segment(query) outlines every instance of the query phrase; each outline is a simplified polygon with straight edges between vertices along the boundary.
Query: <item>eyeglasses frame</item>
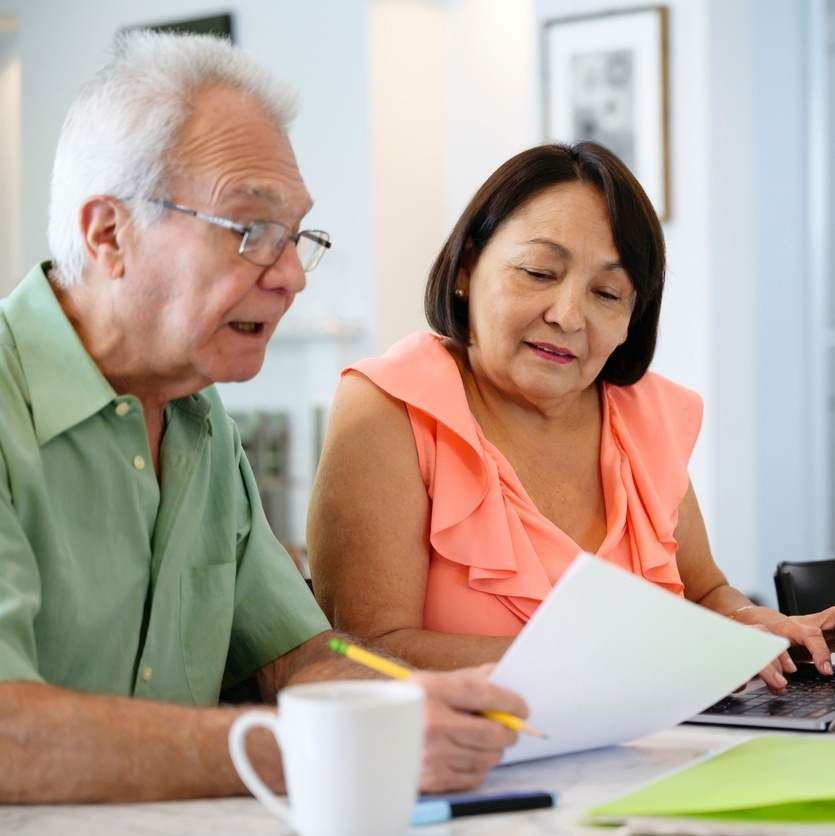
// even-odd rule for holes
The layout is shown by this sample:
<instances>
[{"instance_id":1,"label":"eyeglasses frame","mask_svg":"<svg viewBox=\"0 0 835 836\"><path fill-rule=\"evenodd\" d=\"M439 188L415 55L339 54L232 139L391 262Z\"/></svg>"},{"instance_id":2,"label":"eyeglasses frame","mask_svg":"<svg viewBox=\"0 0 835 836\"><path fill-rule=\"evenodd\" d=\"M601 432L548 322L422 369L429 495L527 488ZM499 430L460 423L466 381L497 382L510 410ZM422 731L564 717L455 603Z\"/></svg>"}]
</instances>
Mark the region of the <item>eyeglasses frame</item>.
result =
<instances>
[{"instance_id":1,"label":"eyeglasses frame","mask_svg":"<svg viewBox=\"0 0 835 836\"><path fill-rule=\"evenodd\" d=\"M167 209L200 219L220 227L234 231L242 236L241 244L237 253L245 260L258 266L269 267L273 266L281 256L288 242L293 241L294 245L303 237L313 241L320 246L321 250L310 267L306 268L304 272L311 272L318 264L324 252L332 246L328 233L321 230L303 230L294 235L282 222L267 219L254 221L247 225L242 224L230 219L201 212L175 203L166 199L154 198L144 198L149 202L159 205ZM245 248L248 238L255 223L270 224L280 227L285 231L285 238L278 250L276 257L271 263L256 262L246 256Z\"/></svg>"}]
</instances>

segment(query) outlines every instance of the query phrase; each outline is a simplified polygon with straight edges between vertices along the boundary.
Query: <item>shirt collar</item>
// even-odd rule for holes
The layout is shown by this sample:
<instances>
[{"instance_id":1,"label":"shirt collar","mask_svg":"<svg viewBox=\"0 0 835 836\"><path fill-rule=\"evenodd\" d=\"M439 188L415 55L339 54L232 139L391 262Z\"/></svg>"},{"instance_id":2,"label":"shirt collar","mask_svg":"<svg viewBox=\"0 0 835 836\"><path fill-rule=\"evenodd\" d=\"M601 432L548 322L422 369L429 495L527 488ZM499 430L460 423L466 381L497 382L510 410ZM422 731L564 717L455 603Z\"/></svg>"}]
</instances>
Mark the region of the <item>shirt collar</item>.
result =
<instances>
[{"instance_id":1,"label":"shirt collar","mask_svg":"<svg viewBox=\"0 0 835 836\"><path fill-rule=\"evenodd\" d=\"M75 330L63 311L47 278L51 263L45 261L32 269L2 305L29 388L34 426L39 443L43 444L98 412L116 397L115 392L85 349Z\"/></svg>"},{"instance_id":2,"label":"shirt collar","mask_svg":"<svg viewBox=\"0 0 835 836\"><path fill-rule=\"evenodd\" d=\"M211 414L212 404L206 394L207 390L206 390L172 401L170 405L198 419L205 420L211 435Z\"/></svg>"}]
</instances>

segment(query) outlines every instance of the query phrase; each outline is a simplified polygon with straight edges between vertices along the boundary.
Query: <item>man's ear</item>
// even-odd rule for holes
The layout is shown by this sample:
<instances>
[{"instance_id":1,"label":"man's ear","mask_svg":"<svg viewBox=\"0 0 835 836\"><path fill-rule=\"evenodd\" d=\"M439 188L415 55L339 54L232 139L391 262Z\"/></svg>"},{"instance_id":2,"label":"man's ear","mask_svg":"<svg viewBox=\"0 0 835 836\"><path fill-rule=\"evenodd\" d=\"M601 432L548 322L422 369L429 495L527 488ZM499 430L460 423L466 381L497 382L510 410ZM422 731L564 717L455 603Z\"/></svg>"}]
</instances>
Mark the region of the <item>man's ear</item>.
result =
<instances>
[{"instance_id":1,"label":"man's ear","mask_svg":"<svg viewBox=\"0 0 835 836\"><path fill-rule=\"evenodd\" d=\"M128 239L127 232L131 216L120 201L105 195L97 195L86 198L79 211L79 224L89 259L99 272L109 278L122 278L125 267L125 245Z\"/></svg>"}]
</instances>

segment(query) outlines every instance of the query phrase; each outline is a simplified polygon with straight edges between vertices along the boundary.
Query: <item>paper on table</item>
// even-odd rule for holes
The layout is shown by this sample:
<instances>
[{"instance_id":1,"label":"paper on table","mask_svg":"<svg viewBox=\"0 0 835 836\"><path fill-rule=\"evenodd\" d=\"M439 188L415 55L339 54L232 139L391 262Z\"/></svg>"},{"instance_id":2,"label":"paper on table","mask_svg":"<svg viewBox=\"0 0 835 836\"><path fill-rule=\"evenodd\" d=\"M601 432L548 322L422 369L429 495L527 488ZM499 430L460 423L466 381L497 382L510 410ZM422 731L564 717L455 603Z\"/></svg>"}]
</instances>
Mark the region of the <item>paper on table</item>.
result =
<instances>
[{"instance_id":1,"label":"paper on table","mask_svg":"<svg viewBox=\"0 0 835 836\"><path fill-rule=\"evenodd\" d=\"M503 764L621 743L669 727L690 718L746 682L788 646L784 639L746 626L694 604L585 552L577 557L498 663L490 679L524 696L530 709L529 723L547 735L547 740L522 734L514 746L506 750Z\"/></svg>"},{"instance_id":2,"label":"paper on table","mask_svg":"<svg viewBox=\"0 0 835 836\"><path fill-rule=\"evenodd\" d=\"M596 823L615 823L634 817L664 816L706 817L740 821L811 823L835 822L835 741L825 738L808 738L785 736L763 736L745 742L653 782L642 788L588 811L587 818Z\"/></svg>"}]
</instances>

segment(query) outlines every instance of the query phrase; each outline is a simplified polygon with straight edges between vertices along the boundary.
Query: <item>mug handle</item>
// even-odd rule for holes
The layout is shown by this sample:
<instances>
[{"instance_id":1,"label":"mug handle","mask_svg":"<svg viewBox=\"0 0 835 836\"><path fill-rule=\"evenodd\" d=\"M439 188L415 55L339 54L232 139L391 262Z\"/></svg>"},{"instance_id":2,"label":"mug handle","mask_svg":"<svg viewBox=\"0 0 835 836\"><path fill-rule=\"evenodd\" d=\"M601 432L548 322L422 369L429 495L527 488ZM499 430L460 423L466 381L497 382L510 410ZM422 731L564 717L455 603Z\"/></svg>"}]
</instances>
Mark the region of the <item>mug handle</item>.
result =
<instances>
[{"instance_id":1,"label":"mug handle","mask_svg":"<svg viewBox=\"0 0 835 836\"><path fill-rule=\"evenodd\" d=\"M275 815L292 827L292 812L289 804L280 798L268 788L252 766L246 753L245 739L251 728L264 727L276 734L277 715L266 711L251 711L237 717L230 728L229 737L229 749L234 766L244 783L256 799Z\"/></svg>"}]
</instances>

